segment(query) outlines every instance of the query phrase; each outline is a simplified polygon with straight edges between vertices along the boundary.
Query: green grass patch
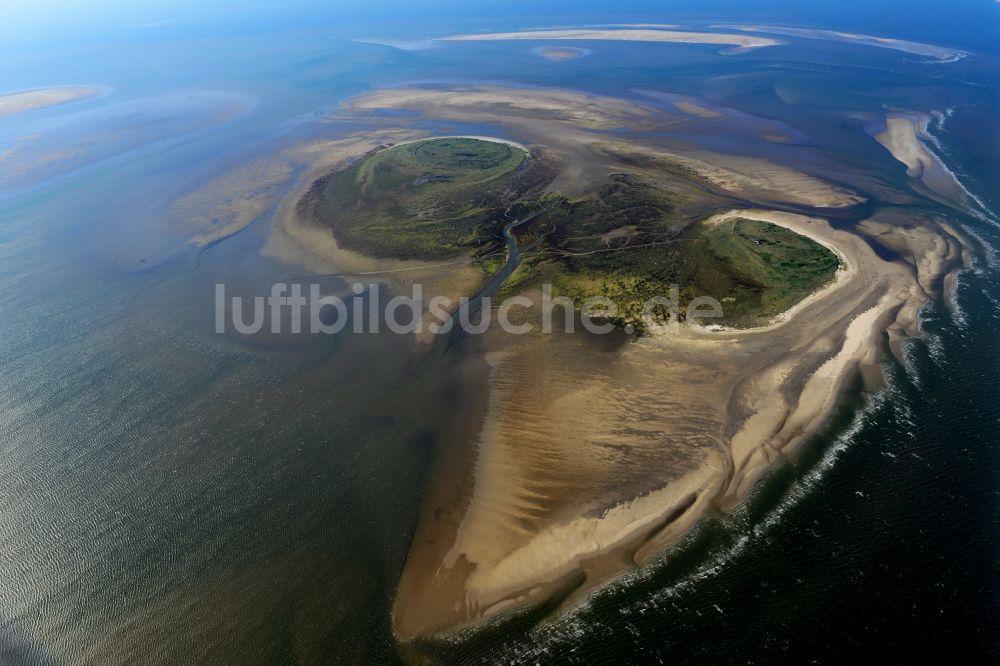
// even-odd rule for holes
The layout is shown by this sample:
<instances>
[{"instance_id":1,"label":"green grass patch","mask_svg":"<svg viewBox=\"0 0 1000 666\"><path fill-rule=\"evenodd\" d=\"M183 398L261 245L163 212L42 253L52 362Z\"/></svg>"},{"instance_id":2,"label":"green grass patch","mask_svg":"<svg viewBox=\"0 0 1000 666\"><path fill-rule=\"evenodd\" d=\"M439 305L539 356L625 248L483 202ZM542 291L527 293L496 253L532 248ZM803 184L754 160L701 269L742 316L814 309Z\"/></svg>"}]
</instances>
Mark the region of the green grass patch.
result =
<instances>
[{"instance_id":1,"label":"green grass patch","mask_svg":"<svg viewBox=\"0 0 1000 666\"><path fill-rule=\"evenodd\" d=\"M769 317L784 311L831 280L839 266L839 258L823 245L783 227L762 221L737 218L713 226L696 235L689 244L695 253L703 253L710 262L713 258L721 270L715 272L717 277L702 274L697 276L700 283L707 285L714 283L721 289L730 288L729 296L738 296L736 303L745 311L763 317Z\"/></svg>"},{"instance_id":2,"label":"green grass patch","mask_svg":"<svg viewBox=\"0 0 1000 666\"><path fill-rule=\"evenodd\" d=\"M303 202L320 222L330 226L341 245L377 257L439 259L470 253L482 259L477 265L486 277L501 269L506 254L500 232L505 224L541 208L545 211L513 231L524 253L522 263L501 288L502 297L547 280L556 291L580 302L595 295L615 299L621 313L619 323L638 322L644 305L651 297L670 297L670 285L678 285L681 310L694 298L707 295L721 302L725 316L719 323L753 326L785 310L832 279L839 265L837 257L822 245L782 227L750 219L733 219L714 225L684 225L677 212L678 194L632 173L613 173L605 184L575 199L542 193L557 171L554 163L543 154L530 155L511 145L477 139L450 138L425 140L377 150L357 162L318 181Z\"/></svg>"},{"instance_id":3,"label":"green grass patch","mask_svg":"<svg viewBox=\"0 0 1000 666\"><path fill-rule=\"evenodd\" d=\"M380 150L317 182L311 200L315 217L331 228L342 245L379 257L438 259L470 251L481 251L496 244L496 235L503 224L505 208L551 180L551 166L544 159L532 159L522 150L507 144L470 138L443 138L413 142Z\"/></svg>"},{"instance_id":4,"label":"green grass patch","mask_svg":"<svg viewBox=\"0 0 1000 666\"><path fill-rule=\"evenodd\" d=\"M680 232L674 230L668 207L661 218L651 215L643 220L623 215L616 218L619 226L600 226L585 214L583 224L562 233L562 242L554 259L546 259L555 290L578 301L595 296L607 296L619 304L620 322L636 322L650 297L670 297L670 284L679 286L679 301L682 312L695 297L710 296L721 303L725 317L717 323L754 326L786 310L833 278L840 261L830 250L812 240L780 226L754 220L734 219L710 227L697 223ZM564 224L572 228L580 222L579 218L571 211ZM621 201L629 200L629 210L636 210L634 193Z\"/></svg>"}]
</instances>

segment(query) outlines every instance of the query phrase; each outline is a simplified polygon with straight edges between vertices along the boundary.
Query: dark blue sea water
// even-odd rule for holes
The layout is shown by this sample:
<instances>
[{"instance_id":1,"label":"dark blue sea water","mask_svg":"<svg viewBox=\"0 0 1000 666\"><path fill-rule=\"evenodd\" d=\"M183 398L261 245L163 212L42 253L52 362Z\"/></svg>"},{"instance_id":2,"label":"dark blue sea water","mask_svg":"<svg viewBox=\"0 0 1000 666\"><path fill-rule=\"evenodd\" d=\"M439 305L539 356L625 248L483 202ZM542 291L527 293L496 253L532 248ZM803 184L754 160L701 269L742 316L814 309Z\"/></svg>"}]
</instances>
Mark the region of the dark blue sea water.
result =
<instances>
[{"instance_id":1,"label":"dark blue sea water","mask_svg":"<svg viewBox=\"0 0 1000 666\"><path fill-rule=\"evenodd\" d=\"M175 198L218 172L320 132L317 120L340 101L383 84L486 81L560 87L647 100L646 90L694 96L744 114L731 126L686 137L712 149L757 155L803 168L845 163L844 182L860 188L873 175L907 189L902 168L863 132L865 120L895 108L940 112L935 148L981 205L966 214L924 203L979 240L970 265L958 279L950 309L942 298L923 309L923 336L908 343L904 361L886 360L884 389L848 399L831 425L733 515L713 516L661 559L600 591L577 610L540 623L528 616L427 649L448 663L841 663L850 660L997 662L1000 620L1000 303L998 10L994 2L955 3L726 3L721 6L583 3L572 11L552 2L477 8L467 4L339 6L169 5L154 8L108 3L86 9L57 2L10 13L0 63L2 90L75 83L106 86L103 98L0 120L0 663L74 664L395 662L388 612L426 487L435 440L454 418L455 388L444 379L401 395L395 389L411 375L412 354L391 336L339 336L295 344L279 340L253 347L212 333L212 288L216 282L264 284L302 271L259 254L269 235L270 212L227 241L199 250L164 212ZM592 43L585 58L556 64L537 57L530 42L405 50L352 39L415 40L449 32L598 23L659 22L699 26L746 21L860 31L969 49L970 57L945 65L895 51L807 40L732 57L705 46ZM787 145L747 141L748 130L773 127L797 138ZM24 167L51 158L40 172Z\"/></svg>"}]
</instances>

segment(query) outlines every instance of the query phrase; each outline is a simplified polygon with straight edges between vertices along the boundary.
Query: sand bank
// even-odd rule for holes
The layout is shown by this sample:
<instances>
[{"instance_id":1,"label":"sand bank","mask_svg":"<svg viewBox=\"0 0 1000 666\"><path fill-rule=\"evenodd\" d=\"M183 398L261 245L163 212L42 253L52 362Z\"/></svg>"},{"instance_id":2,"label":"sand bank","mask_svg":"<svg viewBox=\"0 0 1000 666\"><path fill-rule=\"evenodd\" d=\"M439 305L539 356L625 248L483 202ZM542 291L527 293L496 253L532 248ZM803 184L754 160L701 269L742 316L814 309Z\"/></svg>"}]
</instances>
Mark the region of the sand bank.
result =
<instances>
[{"instance_id":1,"label":"sand bank","mask_svg":"<svg viewBox=\"0 0 1000 666\"><path fill-rule=\"evenodd\" d=\"M566 604L677 540L711 507L728 509L744 498L754 482L826 421L845 383L858 369L878 371L877 337L891 327L903 334L915 334L916 309L927 299L916 266L885 261L858 235L832 229L823 219L757 210L733 210L724 215L768 220L809 236L836 250L846 266L835 282L803 302L773 327L717 333L694 328L616 348L582 338L492 336L483 341L491 368L491 398L482 430L472 443L475 458L464 480L453 479L433 492L401 581L393 620L402 639L473 624L500 612L544 599L555 590L573 589ZM924 243L918 261L923 270L946 270L947 244ZM930 225L921 228L930 236L937 231Z\"/></svg>"},{"instance_id":2,"label":"sand bank","mask_svg":"<svg viewBox=\"0 0 1000 666\"><path fill-rule=\"evenodd\" d=\"M921 182L934 193L938 194L954 205L962 207L969 204L968 194L953 174L933 152L926 146L925 141L929 137L927 129L930 118L927 114L898 112L887 114L884 130L874 133L873 137L899 161L907 167L907 175Z\"/></svg>"},{"instance_id":3,"label":"sand bank","mask_svg":"<svg viewBox=\"0 0 1000 666\"><path fill-rule=\"evenodd\" d=\"M652 106L642 105L616 98L553 88L513 88L497 86L468 86L443 90L430 88L410 87L384 88L349 100L345 105L345 110L403 109L420 112L429 118L447 119L504 124L505 118L521 118L539 121L560 121L573 127L602 129L619 126L633 126L662 120L662 113Z\"/></svg>"},{"instance_id":4,"label":"sand bank","mask_svg":"<svg viewBox=\"0 0 1000 666\"><path fill-rule=\"evenodd\" d=\"M0 116L20 113L36 109L67 103L96 96L101 92L98 88L82 86L65 86L63 87L54 87L0 95Z\"/></svg>"},{"instance_id":5,"label":"sand bank","mask_svg":"<svg viewBox=\"0 0 1000 666\"><path fill-rule=\"evenodd\" d=\"M725 193L736 195L749 201L797 204L820 208L841 208L856 205L863 202L864 198L846 189L793 169L758 158L722 154L679 147L668 152L652 146L643 146L617 141L601 143L601 147L609 149L620 155L638 159L644 156L662 159L664 168L674 165L690 172L691 176L716 186Z\"/></svg>"},{"instance_id":6,"label":"sand bank","mask_svg":"<svg viewBox=\"0 0 1000 666\"><path fill-rule=\"evenodd\" d=\"M770 162L764 159L699 151L676 151L669 156L726 191L752 200L791 203L820 208L841 208L853 206L866 201L863 197L845 188L785 166Z\"/></svg>"},{"instance_id":7,"label":"sand bank","mask_svg":"<svg viewBox=\"0 0 1000 666\"><path fill-rule=\"evenodd\" d=\"M894 50L935 59L940 62L954 62L968 55L963 51L917 42L853 33L815 29L754 25L715 25L714 28L745 31L749 32L793 36L801 38L844 42Z\"/></svg>"},{"instance_id":8,"label":"sand bank","mask_svg":"<svg viewBox=\"0 0 1000 666\"><path fill-rule=\"evenodd\" d=\"M730 45L742 50L777 45L782 42L770 38L731 34L664 30L643 28L631 29L560 29L457 35L439 38L443 41L488 41L511 40L577 40L600 41L626 41Z\"/></svg>"},{"instance_id":9,"label":"sand bank","mask_svg":"<svg viewBox=\"0 0 1000 666\"><path fill-rule=\"evenodd\" d=\"M679 110L689 115L707 119L712 119L722 117L723 113L705 108L691 101L680 100L674 102L674 106Z\"/></svg>"},{"instance_id":10,"label":"sand bank","mask_svg":"<svg viewBox=\"0 0 1000 666\"><path fill-rule=\"evenodd\" d=\"M278 155L258 158L239 165L180 197L170 207L169 215L196 232L188 242L200 246L207 245L236 233L267 212L279 196L281 187L293 176L293 163Z\"/></svg>"},{"instance_id":11,"label":"sand bank","mask_svg":"<svg viewBox=\"0 0 1000 666\"><path fill-rule=\"evenodd\" d=\"M664 165L652 165L655 171L669 162L682 168L685 177L703 180L724 192L760 204L775 202L826 208L849 207L865 200L862 196L818 178L766 160L711 152L677 142L612 140L589 130L624 128L635 131L655 131L674 130L692 121L665 113L656 107L621 99L557 89L510 88L495 86L470 86L456 89L396 88L382 89L349 101L347 109L355 113L377 109L403 109L419 112L423 117L474 123L490 123L504 127L508 134L546 146L566 164L561 175L551 186L571 194L584 182L608 171L595 149L614 149L616 161L628 156L648 162L650 157L661 157Z\"/></svg>"}]
</instances>

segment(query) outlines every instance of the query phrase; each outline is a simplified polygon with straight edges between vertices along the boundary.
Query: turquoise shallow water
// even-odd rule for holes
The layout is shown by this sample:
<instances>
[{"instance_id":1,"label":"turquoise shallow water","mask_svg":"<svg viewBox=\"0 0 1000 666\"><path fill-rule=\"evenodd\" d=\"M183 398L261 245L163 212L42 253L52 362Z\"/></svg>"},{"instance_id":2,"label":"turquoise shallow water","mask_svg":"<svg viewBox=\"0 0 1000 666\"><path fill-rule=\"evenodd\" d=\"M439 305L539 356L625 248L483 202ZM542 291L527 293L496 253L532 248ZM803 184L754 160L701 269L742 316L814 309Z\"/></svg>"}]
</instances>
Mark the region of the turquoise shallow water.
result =
<instances>
[{"instance_id":1,"label":"turquoise shallow water","mask_svg":"<svg viewBox=\"0 0 1000 666\"><path fill-rule=\"evenodd\" d=\"M905 188L900 168L865 134L858 115L897 107L951 111L933 131L949 165L984 203L981 217L946 214L985 243L956 288L957 317L938 302L925 308L925 337L910 344L906 363L888 363L888 387L866 400L854 400L795 463L773 475L739 513L712 519L659 563L608 588L577 612L536 627L527 618L433 650L447 661L462 663L677 661L688 663L840 661L861 655L899 660L942 652L982 662L997 658L998 594L998 321L997 246L996 59L988 52L948 66L924 63L906 54L811 42L728 58L707 47L589 44L590 56L552 64L532 53L532 44L468 45L412 51L340 40L350 26L297 25L218 32L168 27L143 40L134 36L34 52L10 78L11 88L74 80L109 86L107 98L14 118L0 126L0 149L18 145L27 161L76 137L101 150L30 179L6 164L0 194L0 659L17 663L303 663L395 661L387 610L414 526L436 438L463 396L444 371L400 393L413 374L414 351L392 336L346 336L252 347L212 333L211 289L219 281L264 285L300 270L259 256L270 223L267 215L225 242L200 250L184 244L187 236L159 223L163 205L215 172L319 131L314 120L341 100L377 85L424 81L552 85L638 98L650 89L697 96L744 112L737 124L688 136L714 149L753 153L807 168L835 158L858 174L891 174ZM790 146L746 142L747 131L777 126L798 138ZM383 34L419 38L427 32L393 23ZM354 36L378 35L379 25L367 25Z\"/></svg>"}]
</instances>

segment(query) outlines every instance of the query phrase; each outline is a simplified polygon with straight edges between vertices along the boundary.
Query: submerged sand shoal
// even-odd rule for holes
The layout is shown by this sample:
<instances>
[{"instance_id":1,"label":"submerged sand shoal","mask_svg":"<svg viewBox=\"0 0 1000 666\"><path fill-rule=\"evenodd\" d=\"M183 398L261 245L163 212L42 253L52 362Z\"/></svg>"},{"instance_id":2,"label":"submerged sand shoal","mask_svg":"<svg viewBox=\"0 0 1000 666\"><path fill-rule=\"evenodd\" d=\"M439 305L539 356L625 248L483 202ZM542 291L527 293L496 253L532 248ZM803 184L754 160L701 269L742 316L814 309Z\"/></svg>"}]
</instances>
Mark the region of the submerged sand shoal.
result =
<instances>
[{"instance_id":1,"label":"submerged sand shoal","mask_svg":"<svg viewBox=\"0 0 1000 666\"><path fill-rule=\"evenodd\" d=\"M574 47L537 47L534 52L544 58L553 62L562 62L575 60L590 54L590 50Z\"/></svg>"},{"instance_id":2,"label":"submerged sand shoal","mask_svg":"<svg viewBox=\"0 0 1000 666\"><path fill-rule=\"evenodd\" d=\"M95 96L101 92L98 88L85 86L62 86L5 94L0 94L0 115L11 115L28 111L71 102Z\"/></svg>"},{"instance_id":3,"label":"submerged sand shoal","mask_svg":"<svg viewBox=\"0 0 1000 666\"><path fill-rule=\"evenodd\" d=\"M685 100L679 100L674 102L674 106L679 110L690 115L696 116L701 118L710 119L722 117L723 113L702 107L694 102Z\"/></svg>"}]
</instances>

